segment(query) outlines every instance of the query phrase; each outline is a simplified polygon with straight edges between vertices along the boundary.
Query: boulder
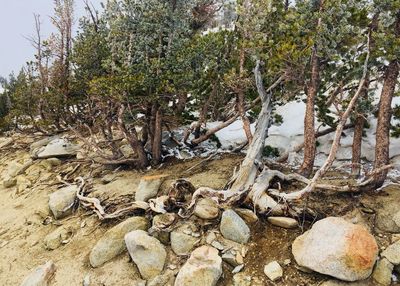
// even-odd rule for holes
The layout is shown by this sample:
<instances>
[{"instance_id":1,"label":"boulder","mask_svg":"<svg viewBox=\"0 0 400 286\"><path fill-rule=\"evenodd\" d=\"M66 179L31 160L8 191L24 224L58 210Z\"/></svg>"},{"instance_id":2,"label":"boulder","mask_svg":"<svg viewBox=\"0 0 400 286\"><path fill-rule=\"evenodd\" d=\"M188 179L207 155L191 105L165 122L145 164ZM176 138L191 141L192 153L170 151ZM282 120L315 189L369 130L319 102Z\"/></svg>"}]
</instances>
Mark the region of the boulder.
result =
<instances>
[{"instance_id":1,"label":"boulder","mask_svg":"<svg viewBox=\"0 0 400 286\"><path fill-rule=\"evenodd\" d=\"M396 233L400 233L400 225L397 224L397 215L399 211L400 192L397 187L388 187L384 189L384 195L374 197L372 202L366 198L361 201L364 205L376 211L376 225L378 229L384 232Z\"/></svg>"},{"instance_id":2,"label":"boulder","mask_svg":"<svg viewBox=\"0 0 400 286\"><path fill-rule=\"evenodd\" d=\"M49 234L44 238L44 244L46 249L50 250L54 250L61 246L64 243L72 236L73 232L72 228L61 226Z\"/></svg>"},{"instance_id":3,"label":"boulder","mask_svg":"<svg viewBox=\"0 0 400 286\"><path fill-rule=\"evenodd\" d=\"M170 242L170 232L164 230L173 224L177 216L173 213L164 213L166 214L161 214L157 215L153 218L153 222L151 230L149 232L150 234L158 239L163 243L165 244L169 244Z\"/></svg>"},{"instance_id":4,"label":"boulder","mask_svg":"<svg viewBox=\"0 0 400 286\"><path fill-rule=\"evenodd\" d=\"M298 222L295 219L287 217L268 217L268 222L269 222L273 225L288 229L296 228L298 226Z\"/></svg>"},{"instance_id":5,"label":"boulder","mask_svg":"<svg viewBox=\"0 0 400 286\"><path fill-rule=\"evenodd\" d=\"M355 281L365 279L371 275L378 253L378 247L374 237L362 226L353 224L346 221L342 218L333 217L329 217L315 223L311 229L296 239L292 246L292 250L295 260L299 265L320 273L332 276L345 281Z\"/></svg>"},{"instance_id":6,"label":"boulder","mask_svg":"<svg viewBox=\"0 0 400 286\"><path fill-rule=\"evenodd\" d=\"M322 283L321 286L376 286L375 283L370 282L367 280L360 281L354 282L345 282L337 280L329 280L327 281Z\"/></svg>"},{"instance_id":7,"label":"boulder","mask_svg":"<svg viewBox=\"0 0 400 286\"><path fill-rule=\"evenodd\" d=\"M199 236L193 236L198 230L195 224L191 223L186 223L179 227L175 230L171 232L170 238L171 242L171 247L175 254L180 255L187 255L195 246L199 241Z\"/></svg>"},{"instance_id":8,"label":"boulder","mask_svg":"<svg viewBox=\"0 0 400 286\"><path fill-rule=\"evenodd\" d=\"M158 175L156 176L146 176L141 179L138 187L136 191L135 198L136 201L142 201L147 202L148 200L157 196L159 189L162 183L166 177L165 175Z\"/></svg>"},{"instance_id":9,"label":"boulder","mask_svg":"<svg viewBox=\"0 0 400 286\"><path fill-rule=\"evenodd\" d=\"M45 264L37 268L30 274L26 277L20 286L47 286L49 281L54 275L56 268L53 262L51 261L50 261Z\"/></svg>"},{"instance_id":10,"label":"boulder","mask_svg":"<svg viewBox=\"0 0 400 286\"><path fill-rule=\"evenodd\" d=\"M73 206L75 202L76 196L78 190L78 186L72 185L60 189L50 194L49 199L49 207L55 218L58 219L64 218L72 213Z\"/></svg>"},{"instance_id":11,"label":"boulder","mask_svg":"<svg viewBox=\"0 0 400 286\"><path fill-rule=\"evenodd\" d=\"M200 218L205 219L214 219L218 217L219 213L219 207L217 203L213 200L209 198L204 198L200 200L199 200L195 207L194 212L195 215Z\"/></svg>"},{"instance_id":12,"label":"boulder","mask_svg":"<svg viewBox=\"0 0 400 286\"><path fill-rule=\"evenodd\" d=\"M103 236L96 244L91 251L89 257L90 263L92 267L98 267L109 261L122 253L126 250L126 247L124 239L125 235L130 232L136 230L148 230L148 219L141 217L131 217L108 230Z\"/></svg>"},{"instance_id":13,"label":"boulder","mask_svg":"<svg viewBox=\"0 0 400 286\"><path fill-rule=\"evenodd\" d=\"M379 260L376 265L372 275L373 279L380 285L385 286L389 286L391 283L392 274L394 266L385 258Z\"/></svg>"},{"instance_id":14,"label":"boulder","mask_svg":"<svg viewBox=\"0 0 400 286\"><path fill-rule=\"evenodd\" d=\"M148 235L148 233L142 230L135 230L125 235L125 242L129 253L134 263L136 264L143 279L149 280L155 277L161 273L164 267L166 259L167 254L165 249L163 245L155 238Z\"/></svg>"},{"instance_id":15,"label":"boulder","mask_svg":"<svg viewBox=\"0 0 400 286\"><path fill-rule=\"evenodd\" d=\"M180 270L176 278L174 286L215 286L219 279L222 274L222 259L218 254L218 250L212 247L208 246L201 246L193 251L190 257Z\"/></svg>"},{"instance_id":16,"label":"boulder","mask_svg":"<svg viewBox=\"0 0 400 286\"><path fill-rule=\"evenodd\" d=\"M271 262L266 265L265 264L264 271L265 275L272 281L275 281L279 279L283 276L283 270L282 268L277 261L272 261L274 262Z\"/></svg>"},{"instance_id":17,"label":"boulder","mask_svg":"<svg viewBox=\"0 0 400 286\"><path fill-rule=\"evenodd\" d=\"M396 265L400 265L400 241L396 241L396 242L386 248L381 254L381 256L387 258L392 264Z\"/></svg>"},{"instance_id":18,"label":"boulder","mask_svg":"<svg viewBox=\"0 0 400 286\"><path fill-rule=\"evenodd\" d=\"M250 229L244 221L235 211L231 210L227 210L223 212L220 225L220 230L222 235L227 239L243 244L247 243L250 237Z\"/></svg>"},{"instance_id":19,"label":"boulder","mask_svg":"<svg viewBox=\"0 0 400 286\"><path fill-rule=\"evenodd\" d=\"M59 157L71 157L76 156L77 153L80 147L77 145L72 143L65 139L55 139L50 142L44 147L39 150L36 154L37 158L40 159L45 159L54 157L58 158Z\"/></svg>"}]
</instances>

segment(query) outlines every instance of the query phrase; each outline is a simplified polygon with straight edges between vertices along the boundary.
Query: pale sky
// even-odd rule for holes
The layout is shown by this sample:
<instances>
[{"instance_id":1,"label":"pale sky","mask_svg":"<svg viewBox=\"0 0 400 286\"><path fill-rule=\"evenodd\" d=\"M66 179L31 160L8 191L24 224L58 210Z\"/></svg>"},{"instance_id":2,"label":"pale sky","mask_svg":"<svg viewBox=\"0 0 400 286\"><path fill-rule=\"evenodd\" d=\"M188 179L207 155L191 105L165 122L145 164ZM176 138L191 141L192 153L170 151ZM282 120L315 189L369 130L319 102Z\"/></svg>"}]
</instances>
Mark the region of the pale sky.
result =
<instances>
[{"instance_id":1,"label":"pale sky","mask_svg":"<svg viewBox=\"0 0 400 286\"><path fill-rule=\"evenodd\" d=\"M13 71L17 74L23 65L28 61L33 59L34 53L34 49L25 37L35 34L33 13L40 14L42 23L42 37L46 38L54 30L48 17L53 14L53 0L0 0L0 76L7 77ZM75 0L75 19L76 17L75 30L78 24L77 19L86 13L84 8L84 4L83 0ZM100 9L100 4L101 0L91 0L95 7Z\"/></svg>"}]
</instances>

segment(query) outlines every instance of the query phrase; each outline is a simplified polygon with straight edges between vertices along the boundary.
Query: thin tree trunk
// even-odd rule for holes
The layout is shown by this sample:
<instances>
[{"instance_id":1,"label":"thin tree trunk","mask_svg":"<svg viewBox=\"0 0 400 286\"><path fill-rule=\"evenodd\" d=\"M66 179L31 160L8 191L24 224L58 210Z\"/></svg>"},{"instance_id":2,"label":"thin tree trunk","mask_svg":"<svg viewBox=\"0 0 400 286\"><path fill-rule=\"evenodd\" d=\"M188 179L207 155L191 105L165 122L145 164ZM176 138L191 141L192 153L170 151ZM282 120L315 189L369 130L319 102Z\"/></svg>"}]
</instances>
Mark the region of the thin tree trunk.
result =
<instances>
[{"instance_id":1,"label":"thin tree trunk","mask_svg":"<svg viewBox=\"0 0 400 286\"><path fill-rule=\"evenodd\" d=\"M152 148L153 164L159 164L161 161L161 150L162 130L162 112L161 107L158 107L156 113L155 118L154 135L153 139Z\"/></svg>"},{"instance_id":2,"label":"thin tree trunk","mask_svg":"<svg viewBox=\"0 0 400 286\"><path fill-rule=\"evenodd\" d=\"M356 176L360 175L361 154L362 142L363 132L366 121L363 115L359 114L356 118L355 120L354 133L352 147L352 174Z\"/></svg>"},{"instance_id":3,"label":"thin tree trunk","mask_svg":"<svg viewBox=\"0 0 400 286\"><path fill-rule=\"evenodd\" d=\"M396 85L399 74L399 60L395 60L390 63L388 67L385 75L385 79L380 99L379 105L379 109L376 133L375 162L374 169L378 169L389 163L389 147L390 141L389 137L390 133L390 123L392 115L392 110L391 106L392 100ZM388 170L386 170L376 175L375 179L375 183L376 187L381 186L386 178Z\"/></svg>"},{"instance_id":4,"label":"thin tree trunk","mask_svg":"<svg viewBox=\"0 0 400 286\"><path fill-rule=\"evenodd\" d=\"M318 54L318 49L316 43L313 48L311 59L311 77L310 81L307 86L307 92L306 111L304 121L304 156L303 163L300 169L300 173L308 178L310 176L313 170L316 151L315 123L315 101L318 90L320 77L320 66ZM320 17L317 22L316 32L318 32L320 26L322 22L322 18ZM321 13L323 7L324 0L320 0L318 9Z\"/></svg>"},{"instance_id":5,"label":"thin tree trunk","mask_svg":"<svg viewBox=\"0 0 400 286\"><path fill-rule=\"evenodd\" d=\"M245 132L248 142L251 142L253 137L251 132L250 123L250 122L247 116L246 117L246 112L244 106L244 97L245 97L243 88L241 87L240 87L238 92L237 99L237 108L242 120L243 124L243 128ZM239 70L240 79L243 79L244 75L245 50L242 46L240 53L240 68L239 66L240 72Z\"/></svg>"},{"instance_id":6,"label":"thin tree trunk","mask_svg":"<svg viewBox=\"0 0 400 286\"><path fill-rule=\"evenodd\" d=\"M133 126L132 130L128 130L124 122L123 118L126 107L123 103L121 105L118 111L118 125L120 130L124 135L124 136L128 141L133 151L134 151L138 158L137 159L137 167L140 168L144 168L148 166L148 160L143 146L138 139L137 133L134 127Z\"/></svg>"},{"instance_id":7,"label":"thin tree trunk","mask_svg":"<svg viewBox=\"0 0 400 286\"><path fill-rule=\"evenodd\" d=\"M392 101L400 71L400 62L397 58L392 60L387 68L384 78L384 83L380 98L378 116L376 134L375 161L374 170L378 170L389 163L390 128L392 115L393 111L391 107ZM381 171L374 178L375 187L379 187L382 186L387 176L388 170ZM400 37L400 11L397 11L396 21L394 25L394 34L398 40Z\"/></svg>"}]
</instances>

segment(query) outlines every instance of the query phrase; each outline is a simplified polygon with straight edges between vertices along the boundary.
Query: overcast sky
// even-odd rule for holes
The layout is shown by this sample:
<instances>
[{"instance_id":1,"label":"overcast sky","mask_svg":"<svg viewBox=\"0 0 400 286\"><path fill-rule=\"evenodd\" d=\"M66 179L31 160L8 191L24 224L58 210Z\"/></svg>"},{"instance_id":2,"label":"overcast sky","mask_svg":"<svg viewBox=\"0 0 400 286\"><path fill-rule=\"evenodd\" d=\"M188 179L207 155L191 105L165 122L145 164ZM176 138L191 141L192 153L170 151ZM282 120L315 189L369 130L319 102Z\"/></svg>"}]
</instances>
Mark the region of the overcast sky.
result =
<instances>
[{"instance_id":1,"label":"overcast sky","mask_svg":"<svg viewBox=\"0 0 400 286\"><path fill-rule=\"evenodd\" d=\"M13 70L16 74L27 60L33 60L34 49L25 37L33 35L35 31L33 13L40 14L42 22L42 36L46 37L54 30L48 17L53 14L53 0L0 0L0 76L7 77ZM85 14L85 12L83 0L75 0L75 19ZM101 0L91 0L95 7L99 8ZM77 26L78 21L75 22L75 30Z\"/></svg>"}]
</instances>

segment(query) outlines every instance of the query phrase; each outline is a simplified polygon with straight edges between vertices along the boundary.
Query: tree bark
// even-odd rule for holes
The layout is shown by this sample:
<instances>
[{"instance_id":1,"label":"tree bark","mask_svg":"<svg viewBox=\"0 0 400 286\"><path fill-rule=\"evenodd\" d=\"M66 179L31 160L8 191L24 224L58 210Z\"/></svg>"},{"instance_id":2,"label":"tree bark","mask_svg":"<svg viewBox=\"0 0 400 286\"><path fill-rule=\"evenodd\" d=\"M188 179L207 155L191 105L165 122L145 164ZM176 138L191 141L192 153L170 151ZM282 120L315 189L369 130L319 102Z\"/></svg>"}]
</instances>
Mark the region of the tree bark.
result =
<instances>
[{"instance_id":1,"label":"tree bark","mask_svg":"<svg viewBox=\"0 0 400 286\"><path fill-rule=\"evenodd\" d=\"M263 85L260 67L261 63L258 59L254 71L257 89L257 90L261 99L262 105L253 139L250 144L246 156L241 165L238 173L230 190L233 192L240 192L248 190L254 183L257 176L257 172L258 168L256 163L261 161L265 140L268 134L268 129L272 108L272 104L271 93L266 91Z\"/></svg>"},{"instance_id":2,"label":"tree bark","mask_svg":"<svg viewBox=\"0 0 400 286\"><path fill-rule=\"evenodd\" d=\"M391 107L392 101L400 71L400 61L397 59L393 59L389 64L385 73L384 79L384 83L380 98L378 116L376 134L375 161L374 170L381 168L389 163L389 155L390 133L391 119L393 111ZM375 187L379 187L382 186L387 176L388 170L381 171L374 178ZM400 11L397 11L396 21L394 25L394 33L396 38L400 38Z\"/></svg>"},{"instance_id":3,"label":"tree bark","mask_svg":"<svg viewBox=\"0 0 400 286\"><path fill-rule=\"evenodd\" d=\"M320 76L320 66L318 54L318 48L316 44L314 44L311 59L311 77L309 82L306 88L307 93L306 110L304 121L304 156L303 163L300 169L300 173L308 178L310 176L313 170L316 151L315 123L315 99L318 91ZM319 17L317 23L316 30L317 32L322 23L322 19L323 18ZM323 8L324 0L320 0L318 9L320 13Z\"/></svg>"},{"instance_id":4,"label":"tree bark","mask_svg":"<svg viewBox=\"0 0 400 286\"><path fill-rule=\"evenodd\" d=\"M376 134L375 160L374 169L378 169L389 163L390 125L392 114L392 110L391 106L392 100L396 85L399 74L399 61L394 59L389 65L385 74L385 79L380 99L377 125ZM386 178L388 170L385 170L375 176L375 186L378 187L382 185Z\"/></svg>"},{"instance_id":5,"label":"tree bark","mask_svg":"<svg viewBox=\"0 0 400 286\"><path fill-rule=\"evenodd\" d=\"M162 130L162 112L161 107L158 107L155 115L154 130L154 134L152 146L152 150L153 164L158 165L161 161L161 150Z\"/></svg>"}]
</instances>

